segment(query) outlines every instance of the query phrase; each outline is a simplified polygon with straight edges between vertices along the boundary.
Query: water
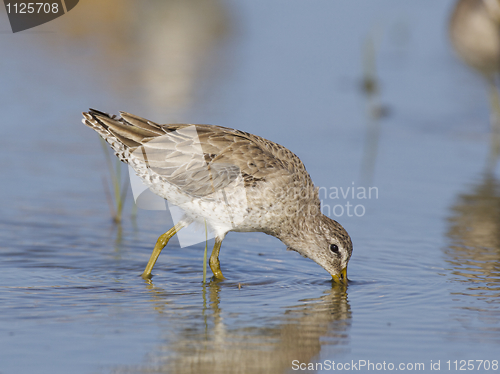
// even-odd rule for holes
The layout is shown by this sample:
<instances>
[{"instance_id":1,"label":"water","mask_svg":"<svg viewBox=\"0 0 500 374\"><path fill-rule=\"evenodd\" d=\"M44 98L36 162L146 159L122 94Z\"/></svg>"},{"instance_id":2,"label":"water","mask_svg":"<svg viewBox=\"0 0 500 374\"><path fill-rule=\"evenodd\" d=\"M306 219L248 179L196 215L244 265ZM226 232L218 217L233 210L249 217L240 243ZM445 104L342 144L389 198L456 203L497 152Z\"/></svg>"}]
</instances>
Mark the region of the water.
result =
<instances>
[{"instance_id":1,"label":"water","mask_svg":"<svg viewBox=\"0 0 500 374\"><path fill-rule=\"evenodd\" d=\"M500 180L484 172L488 153L488 104L484 83L455 58L447 42L446 23L453 1L402 2L394 0L336 2L254 1L207 2L207 8L175 8L181 22L167 22L156 16L172 10L126 2L117 18L91 13L99 4L88 0L64 17L26 33L10 35L5 12L0 14L2 124L0 246L0 373L101 373L178 372L256 373L329 372L328 364L358 363L357 371L368 372L362 362L416 370L422 362L427 373L438 362L442 371L455 372L463 360L500 360L500 258ZM151 285L140 278L156 238L172 224L166 212L139 211L134 221L129 198L121 227L112 222L102 181L110 178L97 136L80 123L80 113L90 107L113 112L124 110L159 121L211 123L247 130L283 144L302 158L316 184L324 188L323 207L347 229L353 239L354 253L347 272L351 281L347 289L332 285L327 273L311 261L287 251L278 239L255 233L230 233L223 243L220 260L226 281L202 285L203 243L182 249L174 238L159 258ZM379 94L369 98L362 93L363 57L369 40L374 40ZM371 198L342 197L340 188L376 187ZM155 51L175 51L176 58L167 58L169 68L162 71L163 54ZM176 31L185 37L181 44L165 36ZM368 114L379 107L388 115L375 119ZM353 209L362 204L365 213L358 217ZM130 17L124 28L119 17ZM189 35L194 23L201 29ZM107 17L109 28L98 17ZM483 367L473 372L492 372ZM349 217L345 206L352 203Z\"/></svg>"}]
</instances>

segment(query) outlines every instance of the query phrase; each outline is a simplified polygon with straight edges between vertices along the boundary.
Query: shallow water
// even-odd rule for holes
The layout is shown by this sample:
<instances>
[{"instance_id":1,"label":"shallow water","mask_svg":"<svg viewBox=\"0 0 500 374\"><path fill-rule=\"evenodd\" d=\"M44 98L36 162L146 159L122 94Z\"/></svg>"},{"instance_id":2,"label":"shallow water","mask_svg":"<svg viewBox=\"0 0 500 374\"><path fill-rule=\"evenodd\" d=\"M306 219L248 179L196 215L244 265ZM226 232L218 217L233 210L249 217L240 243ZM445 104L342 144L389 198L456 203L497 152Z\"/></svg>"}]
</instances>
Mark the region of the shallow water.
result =
<instances>
[{"instance_id":1,"label":"shallow water","mask_svg":"<svg viewBox=\"0 0 500 374\"><path fill-rule=\"evenodd\" d=\"M68 15L29 32L10 35L5 12L0 14L2 124L0 246L0 373L257 373L328 372L330 360L338 364L370 363L416 370L439 362L441 371L454 372L461 360L500 360L500 181L495 173L485 173L488 150L489 107L483 82L456 59L447 42L446 23L453 1L404 2L393 0L334 2L266 1L210 2L201 23L197 11L183 13L185 22L164 22L154 16L168 10L124 2L123 18L135 13L140 21L123 30L119 19L107 18L109 29L97 20L85 30L85 19L98 3L80 4ZM172 225L167 212L139 210L133 219L129 193L122 225L112 223L102 180L109 180L105 159L96 135L80 123L80 113L90 106L114 113L121 109L162 122L212 123L242 129L281 143L301 157L316 184L328 192L322 206L350 232L354 245L347 289L332 284L327 273L311 261L289 252L279 240L259 233L229 233L223 244L220 263L227 281L202 284L203 243L182 249L174 238L159 258L151 285L139 278L157 237ZM379 95L368 99L360 89L366 40L375 40ZM374 186L372 198L335 197L335 191ZM176 58L168 59L169 69L183 74L162 71L162 51L176 50ZM161 36L177 30L186 37L181 47ZM347 203L365 208L362 216L339 209ZM382 107L387 115L374 119L369 113ZM189 33L195 23L204 37ZM315 367L304 371L298 365L311 363Z\"/></svg>"}]
</instances>

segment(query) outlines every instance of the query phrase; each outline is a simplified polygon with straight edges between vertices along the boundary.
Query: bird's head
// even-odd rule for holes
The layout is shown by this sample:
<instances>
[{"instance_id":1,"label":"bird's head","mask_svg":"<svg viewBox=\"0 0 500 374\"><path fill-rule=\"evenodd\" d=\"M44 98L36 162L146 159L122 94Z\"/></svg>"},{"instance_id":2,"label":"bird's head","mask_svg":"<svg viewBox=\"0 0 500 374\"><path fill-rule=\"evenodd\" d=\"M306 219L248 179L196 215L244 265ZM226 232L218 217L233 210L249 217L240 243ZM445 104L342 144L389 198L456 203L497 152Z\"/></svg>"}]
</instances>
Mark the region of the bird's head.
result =
<instances>
[{"instance_id":1,"label":"bird's head","mask_svg":"<svg viewBox=\"0 0 500 374\"><path fill-rule=\"evenodd\" d=\"M337 222L321 214L315 222L314 227L308 226L309 229L302 229L298 235L293 235L293 239L286 243L289 249L299 252L303 256L311 259L324 268L332 277L334 281L338 283L347 284L347 266L353 250L351 238L344 228Z\"/></svg>"}]
</instances>

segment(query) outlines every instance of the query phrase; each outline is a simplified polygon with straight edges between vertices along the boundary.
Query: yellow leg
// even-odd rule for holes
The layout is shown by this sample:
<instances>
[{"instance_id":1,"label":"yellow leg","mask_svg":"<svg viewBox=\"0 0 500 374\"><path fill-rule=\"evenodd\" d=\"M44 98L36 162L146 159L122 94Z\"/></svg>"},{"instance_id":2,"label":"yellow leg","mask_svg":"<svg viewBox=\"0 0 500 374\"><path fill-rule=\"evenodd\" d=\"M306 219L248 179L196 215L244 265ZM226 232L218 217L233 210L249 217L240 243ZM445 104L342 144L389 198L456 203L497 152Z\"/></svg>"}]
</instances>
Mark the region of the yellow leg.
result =
<instances>
[{"instance_id":1,"label":"yellow leg","mask_svg":"<svg viewBox=\"0 0 500 374\"><path fill-rule=\"evenodd\" d=\"M222 240L220 240L220 241L216 238L214 247L209 261L210 267L213 273L215 278L220 280L225 279L220 269L220 263L218 258L220 249L221 248Z\"/></svg>"},{"instance_id":2,"label":"yellow leg","mask_svg":"<svg viewBox=\"0 0 500 374\"><path fill-rule=\"evenodd\" d=\"M173 227L165 233L159 237L151 255L147 265L142 275L142 278L147 279L151 279L151 272L162 250L167 244L170 239L187 224L180 222Z\"/></svg>"}]
</instances>

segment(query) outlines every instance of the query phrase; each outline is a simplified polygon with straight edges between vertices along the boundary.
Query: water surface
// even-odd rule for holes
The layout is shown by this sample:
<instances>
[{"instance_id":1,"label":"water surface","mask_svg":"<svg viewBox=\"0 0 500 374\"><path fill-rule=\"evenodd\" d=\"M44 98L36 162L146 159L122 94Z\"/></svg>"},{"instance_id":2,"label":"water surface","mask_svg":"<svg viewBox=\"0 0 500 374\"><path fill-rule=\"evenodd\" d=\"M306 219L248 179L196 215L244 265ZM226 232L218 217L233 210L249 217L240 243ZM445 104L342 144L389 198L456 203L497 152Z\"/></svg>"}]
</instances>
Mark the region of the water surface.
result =
<instances>
[{"instance_id":1,"label":"water surface","mask_svg":"<svg viewBox=\"0 0 500 374\"><path fill-rule=\"evenodd\" d=\"M80 3L70 14L27 33L9 34L6 13L0 13L2 123L0 245L0 373L255 373L328 372L326 362L347 363L363 361L409 365L439 363L443 372L456 360L500 360L500 246L499 242L500 182L495 172L486 173L489 116L486 92L482 80L457 61L447 42L446 23L453 1L402 2L395 0L332 2L270 1L207 2L204 9L195 1L147 6L125 1L121 11L92 12L97 2ZM167 212L138 211L135 219L129 197L121 226L112 221L102 181L110 177L97 135L80 123L81 112L90 107L112 112L124 110L162 122L213 123L255 133L285 145L301 157L316 184L330 191L322 206L350 232L354 245L347 289L333 285L327 273L311 261L289 252L279 240L259 233L230 233L223 243L220 260L226 281L202 284L203 243L182 249L174 238L159 258L151 285L139 278L157 237L172 225ZM375 97L366 97L361 89L365 51L372 39L379 90ZM333 198L331 190L375 186L377 193L368 198ZM334 215L348 203L364 207L364 215ZM294 370L298 363L322 363L315 370ZM383 116L370 116L380 105Z\"/></svg>"}]
</instances>

